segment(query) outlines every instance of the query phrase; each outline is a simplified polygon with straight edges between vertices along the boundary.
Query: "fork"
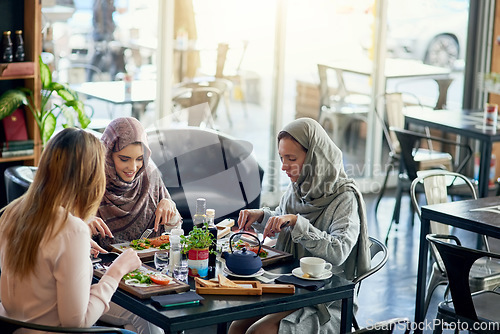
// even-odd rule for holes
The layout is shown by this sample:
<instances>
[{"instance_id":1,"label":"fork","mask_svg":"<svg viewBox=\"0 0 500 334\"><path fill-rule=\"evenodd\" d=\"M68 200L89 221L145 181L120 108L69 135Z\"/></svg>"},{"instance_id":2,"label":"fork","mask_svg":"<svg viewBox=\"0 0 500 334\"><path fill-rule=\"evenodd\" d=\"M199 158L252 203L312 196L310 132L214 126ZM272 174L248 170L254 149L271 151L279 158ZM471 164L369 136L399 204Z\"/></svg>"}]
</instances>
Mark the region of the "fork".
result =
<instances>
[{"instance_id":1,"label":"fork","mask_svg":"<svg viewBox=\"0 0 500 334\"><path fill-rule=\"evenodd\" d=\"M149 237L153 231L153 229L151 228L147 229L143 232L143 233L139 239L141 240L145 239Z\"/></svg>"}]
</instances>

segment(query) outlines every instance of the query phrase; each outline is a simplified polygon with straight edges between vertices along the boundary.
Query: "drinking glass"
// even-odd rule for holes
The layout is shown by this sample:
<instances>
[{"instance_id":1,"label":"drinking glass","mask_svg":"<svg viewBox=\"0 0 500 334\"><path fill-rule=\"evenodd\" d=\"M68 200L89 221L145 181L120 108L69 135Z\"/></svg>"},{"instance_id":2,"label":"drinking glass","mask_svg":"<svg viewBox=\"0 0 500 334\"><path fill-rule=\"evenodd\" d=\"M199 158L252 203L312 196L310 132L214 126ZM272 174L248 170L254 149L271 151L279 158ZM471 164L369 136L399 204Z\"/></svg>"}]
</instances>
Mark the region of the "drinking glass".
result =
<instances>
[{"instance_id":1,"label":"drinking glass","mask_svg":"<svg viewBox=\"0 0 500 334\"><path fill-rule=\"evenodd\" d=\"M187 281L188 273L188 262L186 258L181 258L180 260L174 267L173 275L175 279L179 280L184 282Z\"/></svg>"},{"instance_id":2,"label":"drinking glass","mask_svg":"<svg viewBox=\"0 0 500 334\"><path fill-rule=\"evenodd\" d=\"M168 274L169 254L168 252L156 252L154 255L154 260L155 268L159 271L164 274Z\"/></svg>"}]
</instances>

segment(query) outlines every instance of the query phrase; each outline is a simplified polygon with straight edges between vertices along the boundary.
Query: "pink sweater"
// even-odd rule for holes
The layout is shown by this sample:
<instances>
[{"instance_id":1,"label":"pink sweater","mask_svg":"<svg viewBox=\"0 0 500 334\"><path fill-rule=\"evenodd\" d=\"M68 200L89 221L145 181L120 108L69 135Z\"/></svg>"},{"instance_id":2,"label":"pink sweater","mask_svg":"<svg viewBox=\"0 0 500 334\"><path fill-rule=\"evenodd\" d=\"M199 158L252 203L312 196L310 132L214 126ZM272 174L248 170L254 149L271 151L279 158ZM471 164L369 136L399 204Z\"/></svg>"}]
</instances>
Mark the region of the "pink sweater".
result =
<instances>
[{"instance_id":1,"label":"pink sweater","mask_svg":"<svg viewBox=\"0 0 500 334\"><path fill-rule=\"evenodd\" d=\"M98 320L101 315L109 309L109 303L113 294L116 290L119 282L105 274L98 284L92 285L93 268L90 257L90 234L88 225L79 218L70 215L66 226L54 239L42 241L34 274L22 278L11 275L2 268L0 279L0 298L2 306L0 312L12 318L42 324L69 327L90 327ZM3 263L5 254L3 246L0 250L0 259ZM1 240L0 245L6 245Z\"/></svg>"}]
</instances>

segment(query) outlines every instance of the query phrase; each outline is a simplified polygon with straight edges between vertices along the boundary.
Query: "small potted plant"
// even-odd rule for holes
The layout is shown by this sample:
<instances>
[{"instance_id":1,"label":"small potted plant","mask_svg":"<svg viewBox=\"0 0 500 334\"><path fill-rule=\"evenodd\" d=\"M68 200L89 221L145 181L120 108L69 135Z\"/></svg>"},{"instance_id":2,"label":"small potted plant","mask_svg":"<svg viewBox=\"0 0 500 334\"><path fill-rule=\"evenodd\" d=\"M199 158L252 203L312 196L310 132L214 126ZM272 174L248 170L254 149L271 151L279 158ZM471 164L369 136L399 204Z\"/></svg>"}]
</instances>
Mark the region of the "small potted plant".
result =
<instances>
[{"instance_id":1,"label":"small potted plant","mask_svg":"<svg viewBox=\"0 0 500 334\"><path fill-rule=\"evenodd\" d=\"M209 247L216 241L210 232L207 223L205 223L204 227L198 227L194 226L187 236L181 235L181 244L183 253L188 253L188 259L189 275L193 277L206 277L208 274L208 267Z\"/></svg>"},{"instance_id":2,"label":"small potted plant","mask_svg":"<svg viewBox=\"0 0 500 334\"><path fill-rule=\"evenodd\" d=\"M52 74L47 64L43 63L42 58L39 56L40 76L42 87L40 108L37 108L35 101L35 92L27 88L23 87L8 90L0 96L0 120L8 116L13 113L16 109L22 105L26 105L33 115L38 126L43 147L53 134L55 130L58 117L62 114L66 120L62 127L68 127L75 126L77 119L81 128L86 128L90 123L90 118L86 115L83 102L79 99L78 94L67 85L62 84L52 81ZM61 104L54 102L51 98L55 92L61 99Z\"/></svg>"}]
</instances>

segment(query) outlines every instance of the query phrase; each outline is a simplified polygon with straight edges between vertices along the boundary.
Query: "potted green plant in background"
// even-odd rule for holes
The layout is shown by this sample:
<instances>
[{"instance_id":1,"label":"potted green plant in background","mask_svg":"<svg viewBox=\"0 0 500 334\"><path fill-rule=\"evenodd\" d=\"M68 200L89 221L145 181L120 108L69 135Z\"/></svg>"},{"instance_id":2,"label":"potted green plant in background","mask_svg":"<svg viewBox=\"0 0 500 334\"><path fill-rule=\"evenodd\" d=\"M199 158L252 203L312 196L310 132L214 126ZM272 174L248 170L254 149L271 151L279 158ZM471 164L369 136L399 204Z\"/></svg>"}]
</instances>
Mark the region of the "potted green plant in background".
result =
<instances>
[{"instance_id":1,"label":"potted green plant in background","mask_svg":"<svg viewBox=\"0 0 500 334\"><path fill-rule=\"evenodd\" d=\"M86 116L84 103L79 99L78 94L66 85L52 81L52 74L47 64L43 63L42 58L39 56L40 76L42 89L41 96L41 103L40 108L37 108L34 102L35 94L32 90L22 87L8 90L0 96L0 120L8 116L13 113L16 109L22 105L26 105L33 115L39 129L42 145L45 145L54 133L59 116L63 115L66 121L61 126L68 127L76 126L77 120L80 128L84 129L90 124L90 117ZM61 99L60 103L53 98L55 92Z\"/></svg>"},{"instance_id":2,"label":"potted green plant in background","mask_svg":"<svg viewBox=\"0 0 500 334\"><path fill-rule=\"evenodd\" d=\"M210 231L206 222L204 227L200 227L194 226L187 236L181 235L181 245L184 253L188 253L188 258L189 276L196 277L206 277L208 274L208 266L209 246L216 241Z\"/></svg>"}]
</instances>

